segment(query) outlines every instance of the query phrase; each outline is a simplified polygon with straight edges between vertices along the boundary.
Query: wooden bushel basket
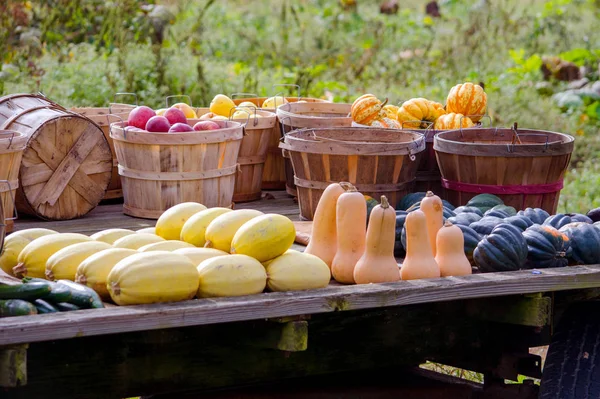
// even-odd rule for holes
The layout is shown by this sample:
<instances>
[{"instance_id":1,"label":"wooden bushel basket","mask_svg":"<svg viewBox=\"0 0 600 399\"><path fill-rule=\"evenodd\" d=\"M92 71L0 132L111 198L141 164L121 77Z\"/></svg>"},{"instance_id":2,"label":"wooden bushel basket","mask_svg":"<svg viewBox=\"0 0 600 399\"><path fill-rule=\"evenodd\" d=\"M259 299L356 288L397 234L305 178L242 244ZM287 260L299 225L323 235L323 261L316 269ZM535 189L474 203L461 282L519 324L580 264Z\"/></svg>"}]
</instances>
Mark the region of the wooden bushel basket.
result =
<instances>
[{"instance_id":1,"label":"wooden bushel basket","mask_svg":"<svg viewBox=\"0 0 600 399\"><path fill-rule=\"evenodd\" d=\"M245 118L233 120L245 124L245 133L241 145L238 160L240 167L237 173L233 198L233 202L246 202L260 199L262 195L261 187L264 167L267 155L272 132L276 125L276 117L274 113L258 109L251 111L261 116L257 118L250 118L244 112ZM209 112L209 108L197 108L196 113L199 117ZM198 121L194 120L189 122L193 124Z\"/></svg>"},{"instance_id":2,"label":"wooden bushel basket","mask_svg":"<svg viewBox=\"0 0 600 399\"><path fill-rule=\"evenodd\" d=\"M115 153L113 141L110 137L110 132L109 125L114 122L127 120L130 112L136 106L127 104L111 104L111 107L103 107L95 108L91 107L79 108L70 108L71 111L87 117L99 126L108 142L112 153L113 163L112 177L106 193L103 199L114 199L123 197L120 178L118 172L118 163Z\"/></svg>"},{"instance_id":3,"label":"wooden bushel basket","mask_svg":"<svg viewBox=\"0 0 600 399\"><path fill-rule=\"evenodd\" d=\"M486 193L497 195L508 205L518 209L529 207L539 207L552 214L556 213L560 191L563 186L563 178L568 166L574 146L574 138L569 135L555 132L525 129L497 128L471 128L438 133L434 140L434 147L441 173L446 199L457 206L464 205L477 194Z\"/></svg>"},{"instance_id":4,"label":"wooden bushel basket","mask_svg":"<svg viewBox=\"0 0 600 399\"><path fill-rule=\"evenodd\" d=\"M23 133L12 131L0 130L0 202L3 206L4 214L3 213L6 233L12 232L14 224L15 214L15 204L16 192L19 185L18 177L23 153L27 143L27 136Z\"/></svg>"},{"instance_id":5,"label":"wooden bushel basket","mask_svg":"<svg viewBox=\"0 0 600 399\"><path fill-rule=\"evenodd\" d=\"M319 200L325 188L331 183L346 181L352 183L363 194L378 199L384 194L393 205L405 195L412 191L418 165L425 148L425 140L422 134L412 131L373 128L339 127L338 128L306 129L292 131L286 135L279 147L289 151L295 175L301 218L305 220L312 220Z\"/></svg>"},{"instance_id":6,"label":"wooden bushel basket","mask_svg":"<svg viewBox=\"0 0 600 399\"><path fill-rule=\"evenodd\" d=\"M280 122L278 119L275 126L271 131L267 153L264 167L261 187L265 190L280 190L285 189L286 183L285 162L281 150L278 146L282 135ZM236 105L246 101L251 102L260 108L264 102L269 97L259 97L254 94L244 93L234 93L231 97ZM301 101L308 103L329 103L331 102L323 99L300 97L293 97L283 96L290 103L294 103ZM275 113L277 111L273 108L265 108L261 110ZM236 98L232 98L239 95L243 95L248 97Z\"/></svg>"},{"instance_id":7,"label":"wooden bushel basket","mask_svg":"<svg viewBox=\"0 0 600 399\"><path fill-rule=\"evenodd\" d=\"M281 130L284 136L291 131L298 129L311 128L321 128L350 127L353 119L349 116L350 112L351 104L339 103L290 103L279 107L276 112L281 125ZM297 191L294 181L294 171L292 164L286 151L284 149L283 154L285 161L286 185L286 190L290 195L297 196Z\"/></svg>"},{"instance_id":8,"label":"wooden bushel basket","mask_svg":"<svg viewBox=\"0 0 600 399\"><path fill-rule=\"evenodd\" d=\"M15 94L0 98L0 129L8 129L21 132L27 136L27 144L24 151L19 172L19 185L16 198L16 206L19 212L30 214L49 220L66 220L83 216L96 207L104 195L111 178L112 166L112 158L110 148L100 128L93 122L87 118L69 111L41 95L23 94Z\"/></svg>"},{"instance_id":9,"label":"wooden bushel basket","mask_svg":"<svg viewBox=\"0 0 600 399\"><path fill-rule=\"evenodd\" d=\"M127 127L121 122L111 124L111 137L114 141L124 196L124 213L136 217L156 219L167 209L182 202L198 202L208 207L231 207L236 174L238 167L237 160L243 134L243 124L231 121L216 121L222 128L217 130L179 133L154 133Z\"/></svg>"}]
</instances>

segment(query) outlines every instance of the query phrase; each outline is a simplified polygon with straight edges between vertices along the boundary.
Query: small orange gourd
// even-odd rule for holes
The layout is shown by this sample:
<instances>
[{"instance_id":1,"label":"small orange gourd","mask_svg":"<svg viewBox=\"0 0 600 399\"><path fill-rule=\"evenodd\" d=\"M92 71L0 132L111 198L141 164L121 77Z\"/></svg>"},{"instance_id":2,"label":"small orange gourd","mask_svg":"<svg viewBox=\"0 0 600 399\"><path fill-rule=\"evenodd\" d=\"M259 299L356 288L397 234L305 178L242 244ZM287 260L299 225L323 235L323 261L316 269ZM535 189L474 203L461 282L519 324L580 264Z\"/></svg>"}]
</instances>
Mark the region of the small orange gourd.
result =
<instances>
[{"instance_id":1,"label":"small orange gourd","mask_svg":"<svg viewBox=\"0 0 600 399\"><path fill-rule=\"evenodd\" d=\"M405 223L407 244L407 254L401 268L401 276L402 280L408 280L440 277L440 269L432 253L431 247L428 239L426 218L424 213L420 210L416 210L409 213L406 217Z\"/></svg>"},{"instance_id":2,"label":"small orange gourd","mask_svg":"<svg viewBox=\"0 0 600 399\"><path fill-rule=\"evenodd\" d=\"M336 208L338 199L345 191L339 183L331 183L324 191L318 203L313 220L313 226L310 240L304 252L318 257L322 260L331 268L332 262L337 250Z\"/></svg>"},{"instance_id":3,"label":"small orange gourd","mask_svg":"<svg viewBox=\"0 0 600 399\"><path fill-rule=\"evenodd\" d=\"M354 272L354 279L357 284L361 284L391 282L400 280L399 268L394 256L394 249L396 217L395 211L389 204L388 200L385 196L381 196L381 203L373 208L369 220L366 236L366 245L364 253L357 263Z\"/></svg>"},{"instance_id":4,"label":"small orange gourd","mask_svg":"<svg viewBox=\"0 0 600 399\"><path fill-rule=\"evenodd\" d=\"M425 215L427 222L427 227L428 237L433 255L434 257L436 254L436 237L443 224L443 204L440 198L429 191L428 191L420 204L420 209Z\"/></svg>"},{"instance_id":5,"label":"small orange gourd","mask_svg":"<svg viewBox=\"0 0 600 399\"><path fill-rule=\"evenodd\" d=\"M444 225L439 231L437 235L437 252L435 259L440 269L440 273L442 277L449 276L458 276L469 275L473 272L470 263L464 252L464 237L461 229L447 220Z\"/></svg>"},{"instance_id":6,"label":"small orange gourd","mask_svg":"<svg viewBox=\"0 0 600 399\"><path fill-rule=\"evenodd\" d=\"M354 271L356 264L363 254L365 249L366 231L366 221L367 211L365 198L352 184L343 182L339 184L345 189L344 193L340 195L337 202L336 211L337 249L335 256L332 262L332 274L335 280L341 283L348 284L354 284Z\"/></svg>"}]
</instances>

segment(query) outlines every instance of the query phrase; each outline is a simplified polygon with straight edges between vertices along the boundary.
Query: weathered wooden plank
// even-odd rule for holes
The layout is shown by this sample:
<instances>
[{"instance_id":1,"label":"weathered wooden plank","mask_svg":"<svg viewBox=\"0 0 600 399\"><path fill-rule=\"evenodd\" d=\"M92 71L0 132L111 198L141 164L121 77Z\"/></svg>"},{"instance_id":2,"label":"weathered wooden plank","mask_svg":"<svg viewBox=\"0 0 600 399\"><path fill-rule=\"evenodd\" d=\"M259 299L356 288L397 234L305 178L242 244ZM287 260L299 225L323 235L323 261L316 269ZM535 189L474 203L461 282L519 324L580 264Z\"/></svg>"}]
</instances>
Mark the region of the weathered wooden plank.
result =
<instances>
[{"instance_id":1,"label":"weathered wooden plank","mask_svg":"<svg viewBox=\"0 0 600 399\"><path fill-rule=\"evenodd\" d=\"M0 387L16 387L24 385L27 383L27 352L28 344L19 345L0 347Z\"/></svg>"},{"instance_id":2,"label":"weathered wooden plank","mask_svg":"<svg viewBox=\"0 0 600 399\"><path fill-rule=\"evenodd\" d=\"M391 283L346 286L334 285L324 289L279 293L263 293L246 297L199 299L175 303L129 306L51 314L13 317L0 320L0 344L36 342L85 336L230 322L361 309L375 308L489 297L599 287L600 283L600 265L561 268L539 271L526 270L514 272L479 274L469 276L395 282ZM496 276L501 277L500 281L495 280Z\"/></svg>"},{"instance_id":3,"label":"weathered wooden plank","mask_svg":"<svg viewBox=\"0 0 600 399\"><path fill-rule=\"evenodd\" d=\"M482 308L473 304L467 309L469 316L484 320L535 327L543 327L549 324L551 320L551 304L552 302L550 297L542 297L541 295L534 297L523 297L518 300L512 301L508 303L503 298L491 299L488 302L488 306Z\"/></svg>"}]
</instances>

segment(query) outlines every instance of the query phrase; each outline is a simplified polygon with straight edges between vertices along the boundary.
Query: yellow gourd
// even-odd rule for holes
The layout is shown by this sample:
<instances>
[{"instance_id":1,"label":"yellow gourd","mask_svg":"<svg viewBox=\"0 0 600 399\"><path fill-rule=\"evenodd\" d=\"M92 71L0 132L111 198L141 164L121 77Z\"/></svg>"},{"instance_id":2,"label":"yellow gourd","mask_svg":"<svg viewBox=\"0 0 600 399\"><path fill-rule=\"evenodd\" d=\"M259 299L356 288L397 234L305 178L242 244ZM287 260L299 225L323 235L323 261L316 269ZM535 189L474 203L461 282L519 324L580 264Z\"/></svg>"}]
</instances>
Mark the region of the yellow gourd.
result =
<instances>
[{"instance_id":1,"label":"yellow gourd","mask_svg":"<svg viewBox=\"0 0 600 399\"><path fill-rule=\"evenodd\" d=\"M218 256L228 255L228 253L217 249L209 248L197 248L183 248L173 251L173 253L180 254L186 256L197 266L203 261L210 258Z\"/></svg>"},{"instance_id":2,"label":"yellow gourd","mask_svg":"<svg viewBox=\"0 0 600 399\"><path fill-rule=\"evenodd\" d=\"M292 245L295 239L296 233L293 222L287 217L279 214L265 214L252 219L243 224L237 231L232 239L230 253L233 254L239 254L251 256L260 262L264 262L277 257L287 251Z\"/></svg>"},{"instance_id":3,"label":"yellow gourd","mask_svg":"<svg viewBox=\"0 0 600 399\"><path fill-rule=\"evenodd\" d=\"M135 233L153 234L156 235L156 231L155 227L146 227L148 228L143 228L135 231Z\"/></svg>"},{"instance_id":4,"label":"yellow gourd","mask_svg":"<svg viewBox=\"0 0 600 399\"><path fill-rule=\"evenodd\" d=\"M162 251L167 251L172 252L178 249L185 248L196 248L191 244L177 240L166 240L164 241L148 244L139 248L138 250L139 252Z\"/></svg>"},{"instance_id":5,"label":"yellow gourd","mask_svg":"<svg viewBox=\"0 0 600 399\"><path fill-rule=\"evenodd\" d=\"M204 205L194 202L185 202L173 206L162 213L156 223L155 230L156 234L166 240L179 240L180 238L182 228L187 220L194 214L207 209Z\"/></svg>"},{"instance_id":6,"label":"yellow gourd","mask_svg":"<svg viewBox=\"0 0 600 399\"><path fill-rule=\"evenodd\" d=\"M215 248L227 252L229 252L231 248L231 243L236 232L243 224L256 217L263 215L263 213L257 210L243 209L225 213L217 217L210 223L206 229L205 236L206 240L205 247L210 248Z\"/></svg>"},{"instance_id":7,"label":"yellow gourd","mask_svg":"<svg viewBox=\"0 0 600 399\"><path fill-rule=\"evenodd\" d=\"M443 224L443 204L440 198L429 191L428 191L420 204L420 209L425 215L427 223L427 227L428 237L433 256L436 256L436 237Z\"/></svg>"},{"instance_id":8,"label":"yellow gourd","mask_svg":"<svg viewBox=\"0 0 600 399\"><path fill-rule=\"evenodd\" d=\"M444 225L439 231L437 235L437 253L435 259L440 269L440 273L442 277L449 276L456 276L469 275L473 272L469 261L464 252L464 236L461 229L447 220Z\"/></svg>"},{"instance_id":9,"label":"yellow gourd","mask_svg":"<svg viewBox=\"0 0 600 399\"><path fill-rule=\"evenodd\" d=\"M164 251L137 253L127 257L116 264L107 277L107 289L113 301L119 305L130 305L181 301L191 299L195 296L198 288L198 276L196 268L192 262L186 256Z\"/></svg>"},{"instance_id":10,"label":"yellow gourd","mask_svg":"<svg viewBox=\"0 0 600 399\"><path fill-rule=\"evenodd\" d=\"M96 253L105 249L111 248L111 245L104 242L96 241L82 242L73 244L61 249L48 258L45 271L46 279L53 281L65 279L74 281L78 266L88 257Z\"/></svg>"},{"instance_id":11,"label":"yellow gourd","mask_svg":"<svg viewBox=\"0 0 600 399\"><path fill-rule=\"evenodd\" d=\"M322 260L331 268L332 262L337 250L336 208L339 196L343 194L344 190L339 183L331 183L324 191L317 205L314 216L311 237L309 242L304 252L318 257Z\"/></svg>"},{"instance_id":12,"label":"yellow gourd","mask_svg":"<svg viewBox=\"0 0 600 399\"><path fill-rule=\"evenodd\" d=\"M340 183L346 191L338 197L336 212L337 250L334 258L332 262L332 273L335 280L341 283L348 284L354 284L354 269L358 261L364 253L366 234L366 219L367 211L365 198L353 185L344 182Z\"/></svg>"},{"instance_id":13,"label":"yellow gourd","mask_svg":"<svg viewBox=\"0 0 600 399\"><path fill-rule=\"evenodd\" d=\"M206 244L205 234L207 227L214 219L223 214L232 211L231 209L222 207L214 207L197 213L192 216L186 221L181 230L180 239L197 247L202 247Z\"/></svg>"},{"instance_id":14,"label":"yellow gourd","mask_svg":"<svg viewBox=\"0 0 600 399\"><path fill-rule=\"evenodd\" d=\"M432 253L431 247L428 239L426 218L424 213L418 209L409 213L406 217L405 223L407 247L406 251L407 253L401 268L401 276L402 280L408 280L440 277L440 269Z\"/></svg>"},{"instance_id":15,"label":"yellow gourd","mask_svg":"<svg viewBox=\"0 0 600 399\"><path fill-rule=\"evenodd\" d=\"M115 248L119 248L138 249L144 246L153 243L166 241L164 239L154 234L146 233L135 233L137 234L128 235L119 239L115 241L113 245Z\"/></svg>"},{"instance_id":16,"label":"yellow gourd","mask_svg":"<svg viewBox=\"0 0 600 399\"><path fill-rule=\"evenodd\" d=\"M35 239L44 236L54 234L58 234L58 232L52 230L41 228L35 228L31 229L27 229L14 232L7 236L4 242L4 246L0 255L0 269L13 277L13 269L18 263L18 259L19 255L26 245Z\"/></svg>"},{"instance_id":17,"label":"yellow gourd","mask_svg":"<svg viewBox=\"0 0 600 399\"><path fill-rule=\"evenodd\" d=\"M381 203L373 208L369 220L366 236L366 245L364 254L358 261L354 270L354 279L357 284L392 282L400 280L400 273L399 268L394 256L394 249L396 216L395 211L389 204L388 200L385 196L381 196Z\"/></svg>"},{"instance_id":18,"label":"yellow gourd","mask_svg":"<svg viewBox=\"0 0 600 399\"><path fill-rule=\"evenodd\" d=\"M95 290L104 301L110 301L110 295L107 289L106 284L109 273L118 262L130 256L139 253L135 250L122 248L107 248L90 256L80 263L76 271L75 281L79 283L87 286Z\"/></svg>"},{"instance_id":19,"label":"yellow gourd","mask_svg":"<svg viewBox=\"0 0 600 399\"><path fill-rule=\"evenodd\" d=\"M328 266L319 258L313 255L292 250L289 250L280 256L264 264L268 276L267 283L268 288L272 291L288 291L314 289L327 287L331 278L331 274Z\"/></svg>"},{"instance_id":20,"label":"yellow gourd","mask_svg":"<svg viewBox=\"0 0 600 399\"><path fill-rule=\"evenodd\" d=\"M94 240L107 243L111 245L117 240L125 236L136 233L132 230L126 229L115 228L113 229L109 229L101 231L90 236Z\"/></svg>"},{"instance_id":21,"label":"yellow gourd","mask_svg":"<svg viewBox=\"0 0 600 399\"><path fill-rule=\"evenodd\" d=\"M266 286L267 276L265 269L262 264L255 259L245 255L225 255L208 259L200 263L197 268L199 280L198 297L223 297L248 295L261 293Z\"/></svg>"}]
</instances>

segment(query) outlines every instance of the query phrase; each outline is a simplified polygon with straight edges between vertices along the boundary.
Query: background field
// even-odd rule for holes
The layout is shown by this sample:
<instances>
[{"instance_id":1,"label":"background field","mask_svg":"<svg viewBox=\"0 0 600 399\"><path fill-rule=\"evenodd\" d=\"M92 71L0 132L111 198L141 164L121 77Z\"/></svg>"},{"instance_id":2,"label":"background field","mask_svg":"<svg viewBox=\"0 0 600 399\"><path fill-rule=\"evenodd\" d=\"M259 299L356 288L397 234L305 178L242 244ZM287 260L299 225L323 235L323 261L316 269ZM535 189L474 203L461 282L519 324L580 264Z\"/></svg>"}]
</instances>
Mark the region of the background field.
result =
<instances>
[{"instance_id":1,"label":"background field","mask_svg":"<svg viewBox=\"0 0 600 399\"><path fill-rule=\"evenodd\" d=\"M137 92L140 102L158 108L169 94L187 94L195 106L207 105L215 94L242 92L268 95L284 90L274 84L300 84L303 95L348 102L367 91L396 103L412 97L425 97L442 102L451 86L464 81L484 82L488 95L489 111L494 126L509 126L517 120L520 126L568 133L576 136L576 148L561 200L561 211L583 212L600 205L600 166L594 162L600 150L599 132L600 100L589 99L574 108L560 108L550 96L566 88L566 82L544 83L540 69L542 56L555 54L586 68L588 79L598 81L600 0L523 0L439 1L441 18L425 15L425 1L400 1L400 10L394 15L379 14L380 1L356 0L357 7L347 9L337 0L216 0L171 1L101 0L51 0L23 1L9 0L0 6L0 55L3 63L0 81L1 94L40 91L64 106L105 106L116 92Z\"/></svg>"}]
</instances>

